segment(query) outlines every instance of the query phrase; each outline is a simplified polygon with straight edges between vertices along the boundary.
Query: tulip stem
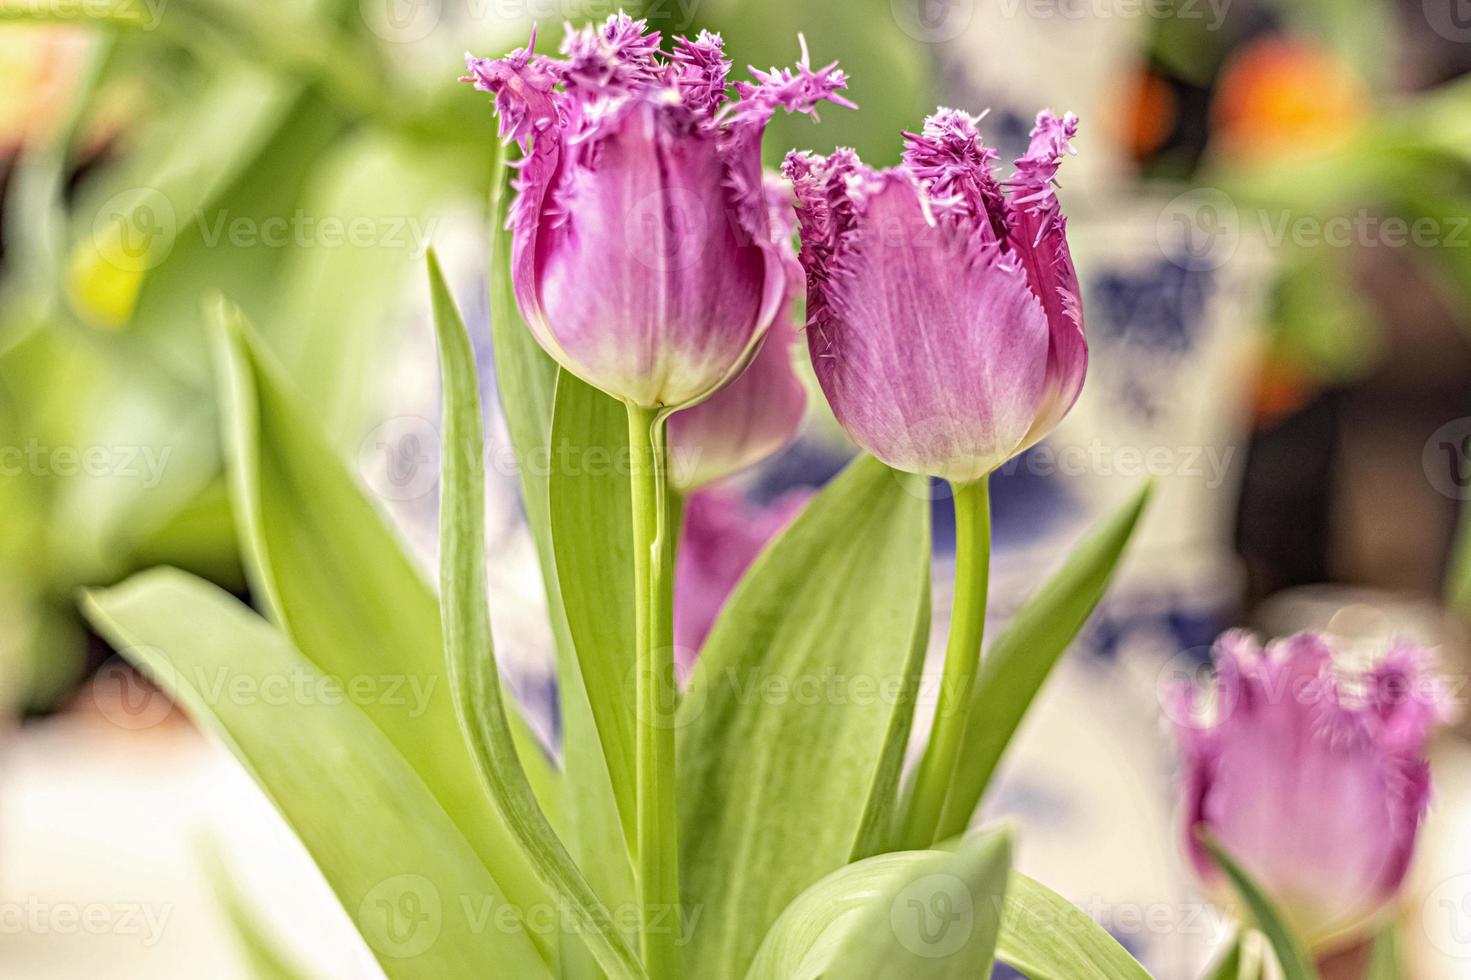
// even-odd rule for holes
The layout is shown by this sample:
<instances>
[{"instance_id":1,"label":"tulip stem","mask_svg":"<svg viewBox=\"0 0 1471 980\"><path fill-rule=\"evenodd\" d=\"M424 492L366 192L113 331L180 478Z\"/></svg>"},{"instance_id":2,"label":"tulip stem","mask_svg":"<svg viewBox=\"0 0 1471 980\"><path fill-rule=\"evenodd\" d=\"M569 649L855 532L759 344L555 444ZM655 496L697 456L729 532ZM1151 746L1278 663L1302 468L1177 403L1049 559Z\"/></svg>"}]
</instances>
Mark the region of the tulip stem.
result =
<instances>
[{"instance_id":1,"label":"tulip stem","mask_svg":"<svg viewBox=\"0 0 1471 980\"><path fill-rule=\"evenodd\" d=\"M987 479L953 485L956 543L954 598L942 679L932 731L918 771L902 831L901 846L907 849L931 848L956 767L968 715L983 639L988 590L991 527Z\"/></svg>"},{"instance_id":2,"label":"tulip stem","mask_svg":"<svg viewBox=\"0 0 1471 980\"><path fill-rule=\"evenodd\" d=\"M677 699L673 654L671 534L667 479L665 421L654 410L630 405L627 410L629 435L636 606L636 743L637 765L636 813L637 831L636 863L641 925L640 944L645 967L652 980L671 980L679 976L678 935L680 916L675 789L675 742L674 715Z\"/></svg>"}]
</instances>

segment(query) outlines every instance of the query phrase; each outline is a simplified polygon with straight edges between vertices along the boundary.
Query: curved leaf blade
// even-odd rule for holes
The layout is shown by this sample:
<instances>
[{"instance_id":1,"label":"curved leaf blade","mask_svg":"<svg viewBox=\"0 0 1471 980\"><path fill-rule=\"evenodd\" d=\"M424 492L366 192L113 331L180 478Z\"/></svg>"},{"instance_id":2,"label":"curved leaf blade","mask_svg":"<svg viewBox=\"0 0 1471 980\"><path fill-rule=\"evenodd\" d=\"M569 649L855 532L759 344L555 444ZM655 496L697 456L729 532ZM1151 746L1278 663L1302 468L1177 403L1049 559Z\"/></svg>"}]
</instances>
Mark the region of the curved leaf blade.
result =
<instances>
[{"instance_id":1,"label":"curved leaf blade","mask_svg":"<svg viewBox=\"0 0 1471 980\"><path fill-rule=\"evenodd\" d=\"M632 847L635 823L635 743L633 683L635 662L634 585L632 514L626 410L622 404L563 370L557 376L551 434L552 462L548 488L552 545L559 588L577 664L601 744L625 837Z\"/></svg>"},{"instance_id":2,"label":"curved leaf blade","mask_svg":"<svg viewBox=\"0 0 1471 980\"><path fill-rule=\"evenodd\" d=\"M1013 871L1007 893L1003 927L996 957L1033 980L1151 980L1151 975L1105 930L1070 902L1040 883Z\"/></svg>"},{"instance_id":3,"label":"curved leaf blade","mask_svg":"<svg viewBox=\"0 0 1471 980\"><path fill-rule=\"evenodd\" d=\"M296 646L322 673L343 679L370 678L382 682L384 695L362 708L428 784L514 903L524 908L546 900L547 893L476 778L475 764L461 732L447 680L437 599L383 517L362 490L235 311L222 308L219 315L227 325L216 334L217 367L225 403L224 422L233 503L249 578L256 593ZM535 750L535 740L517 719L527 750L522 754L534 783L554 780L549 762Z\"/></svg>"},{"instance_id":4,"label":"curved leaf blade","mask_svg":"<svg viewBox=\"0 0 1471 980\"><path fill-rule=\"evenodd\" d=\"M493 968L514 976L549 977L550 972L525 930L485 929L477 910L509 901L458 826L451 820L414 768L371 719L348 686L317 668L275 629L217 587L169 568L143 573L112 589L85 594L83 609L97 629L201 722L215 730L257 780L303 841L390 978L412 980L481 975ZM281 697L271 693L285 682L310 695Z\"/></svg>"},{"instance_id":5,"label":"curved leaf blade","mask_svg":"<svg viewBox=\"0 0 1471 980\"><path fill-rule=\"evenodd\" d=\"M1011 740L1035 697L1102 597L1152 492L1152 484L1146 484L1133 498L1075 550L1063 567L1025 603L987 652L978 673L956 775L943 811L938 835L942 840L965 831Z\"/></svg>"},{"instance_id":6,"label":"curved leaf blade","mask_svg":"<svg viewBox=\"0 0 1471 980\"><path fill-rule=\"evenodd\" d=\"M1005 832L980 833L957 843L955 850L910 851L881 855L842 868L803 893L786 910L766 936L746 980L815 980L822 977L903 977L963 980L983 980L991 975L1008 885L1011 840Z\"/></svg>"},{"instance_id":7,"label":"curved leaf blade","mask_svg":"<svg viewBox=\"0 0 1471 980\"><path fill-rule=\"evenodd\" d=\"M683 884L687 906L703 909L687 958L718 975L743 974L768 928L797 894L850 861L869 836L872 798L886 787L890 729L920 669L913 640L929 571L929 522L923 493L872 457L862 457L840 474L760 556L732 595L708 640L677 714Z\"/></svg>"},{"instance_id":8,"label":"curved leaf blade","mask_svg":"<svg viewBox=\"0 0 1471 980\"><path fill-rule=\"evenodd\" d=\"M445 452L440 517L442 604L445 645L457 711L484 780L510 830L528 856L539 876L556 894L560 904L576 918L577 931L608 977L644 977L636 956L543 814L520 762L503 702L486 601L483 430L477 375L471 343L431 249L428 258L431 297L440 356Z\"/></svg>"}]
</instances>

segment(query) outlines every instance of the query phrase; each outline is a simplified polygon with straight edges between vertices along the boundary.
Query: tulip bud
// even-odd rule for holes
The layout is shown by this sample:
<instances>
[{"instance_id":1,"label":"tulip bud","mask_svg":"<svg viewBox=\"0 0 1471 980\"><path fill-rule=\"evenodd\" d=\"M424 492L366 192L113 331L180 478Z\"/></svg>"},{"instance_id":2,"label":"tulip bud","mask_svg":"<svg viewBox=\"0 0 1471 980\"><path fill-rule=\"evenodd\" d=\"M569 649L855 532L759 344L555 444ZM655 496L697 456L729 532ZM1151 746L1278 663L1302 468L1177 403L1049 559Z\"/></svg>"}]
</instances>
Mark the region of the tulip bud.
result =
<instances>
[{"instance_id":1,"label":"tulip bud","mask_svg":"<svg viewBox=\"0 0 1471 980\"><path fill-rule=\"evenodd\" d=\"M793 320L795 304L806 286L793 246L794 217L789 188L778 179L767 180L771 227L787 275L781 310L751 364L737 378L699 404L673 415L669 420L670 478L675 488L686 493L730 475L779 451L795 438L805 413L806 393L792 366L792 349L796 339Z\"/></svg>"},{"instance_id":2,"label":"tulip bud","mask_svg":"<svg viewBox=\"0 0 1471 980\"><path fill-rule=\"evenodd\" d=\"M777 109L810 113L823 100L848 105L837 93L847 82L835 65L813 70L805 52L796 69L754 73L755 83L736 83L736 99L726 101L729 68L720 37L703 31L694 42L680 37L667 57L659 49L659 34L620 12L598 28L569 31L560 60L533 54L531 44L500 60L469 59L469 82L495 95L502 136L518 141L525 152L511 216L513 278L519 308L541 345L568 371L624 402L647 408L678 407L703 399L745 366L778 310L785 284L780 252L773 239L762 185L760 143L767 122Z\"/></svg>"},{"instance_id":3,"label":"tulip bud","mask_svg":"<svg viewBox=\"0 0 1471 980\"><path fill-rule=\"evenodd\" d=\"M1221 886L1222 878L1199 839L1206 828L1262 886L1305 942L1318 949L1354 938L1395 895L1404 880L1429 797L1430 778L1425 746L1434 723L1444 716L1445 695L1428 670L1425 650L1398 643L1370 669L1353 671L1335 663L1333 651L1323 636L1304 632L1270 644L1265 651L1246 633L1224 634L1215 647L1217 674L1213 699L1204 699L1189 685L1175 691L1172 714L1185 758L1185 838L1195 869L1210 886Z\"/></svg>"},{"instance_id":4,"label":"tulip bud","mask_svg":"<svg viewBox=\"0 0 1471 980\"><path fill-rule=\"evenodd\" d=\"M815 372L839 422L859 445L897 469L965 482L979 479L1050 432L1073 405L1082 387L1087 360L1079 290L1052 181L1076 128L1075 118L1040 114L1028 153L1017 161L1009 196L993 172L994 151L983 146L973 116L944 108L928 119L922 134L906 134L905 162L896 168L875 172L845 148L826 158L803 153L789 154L783 170L796 186L802 242L800 257L808 279L807 337Z\"/></svg>"}]
</instances>

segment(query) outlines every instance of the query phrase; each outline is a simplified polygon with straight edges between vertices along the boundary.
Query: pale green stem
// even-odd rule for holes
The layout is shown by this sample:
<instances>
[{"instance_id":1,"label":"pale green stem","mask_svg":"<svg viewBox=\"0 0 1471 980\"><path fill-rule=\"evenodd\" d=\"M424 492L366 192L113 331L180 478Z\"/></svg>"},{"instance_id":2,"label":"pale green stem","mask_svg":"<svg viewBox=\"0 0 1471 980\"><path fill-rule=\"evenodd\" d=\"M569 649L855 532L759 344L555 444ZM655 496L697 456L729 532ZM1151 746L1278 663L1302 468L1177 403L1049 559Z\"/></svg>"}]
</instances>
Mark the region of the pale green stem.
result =
<instances>
[{"instance_id":1,"label":"pale green stem","mask_svg":"<svg viewBox=\"0 0 1471 980\"><path fill-rule=\"evenodd\" d=\"M967 720L983 640L988 588L990 545L990 516L987 480L983 478L975 482L953 485L956 541L954 598L941 686L932 730L915 782L899 841L905 849L925 849L936 843L935 834L954 773Z\"/></svg>"},{"instance_id":2,"label":"pale green stem","mask_svg":"<svg viewBox=\"0 0 1471 980\"><path fill-rule=\"evenodd\" d=\"M677 701L673 658L671 530L666 487L665 422L654 410L628 406L635 575L637 645L636 649L637 859L641 952L651 980L674 980L680 975L678 931L682 919L680 913L675 788L675 741L674 714Z\"/></svg>"}]
</instances>

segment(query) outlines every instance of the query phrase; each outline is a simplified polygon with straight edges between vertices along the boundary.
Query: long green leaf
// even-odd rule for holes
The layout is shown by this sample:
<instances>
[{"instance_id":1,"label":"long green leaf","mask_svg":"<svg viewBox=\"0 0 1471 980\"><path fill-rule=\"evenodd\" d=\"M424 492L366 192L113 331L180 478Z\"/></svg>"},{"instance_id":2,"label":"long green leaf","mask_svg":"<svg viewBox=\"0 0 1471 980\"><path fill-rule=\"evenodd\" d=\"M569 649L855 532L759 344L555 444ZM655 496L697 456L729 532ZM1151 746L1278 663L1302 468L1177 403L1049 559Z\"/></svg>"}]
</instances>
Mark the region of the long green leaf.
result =
<instances>
[{"instance_id":1,"label":"long green leaf","mask_svg":"<svg viewBox=\"0 0 1471 980\"><path fill-rule=\"evenodd\" d=\"M603 748L577 662L564 608L553 549L549 497L549 467L540 461L551 459L551 431L558 366L539 346L519 314L510 277L510 234L506 226L511 170L505 165L504 146L492 175L489 298L497 391L517 460L524 508L537 551L556 650L564 780L567 792L562 827L576 858L598 892L611 907L625 908L635 901L632 866ZM568 977L596 977L595 968L579 943L565 948L561 968Z\"/></svg>"},{"instance_id":2,"label":"long green leaf","mask_svg":"<svg viewBox=\"0 0 1471 980\"><path fill-rule=\"evenodd\" d=\"M221 311L225 326L217 337L218 366L223 393L232 496L248 571L254 590L301 651L324 673L344 678L384 678L400 687L363 708L418 772L465 834L512 901L524 908L545 900L548 895L477 780L475 763L462 736L446 676L437 599L375 506L371 503L245 327L237 313ZM548 783L555 777L527 734L523 755L533 782Z\"/></svg>"},{"instance_id":3,"label":"long green leaf","mask_svg":"<svg viewBox=\"0 0 1471 980\"><path fill-rule=\"evenodd\" d=\"M503 816L543 881L555 892L560 904L576 919L577 931L605 972L611 977L639 977L645 975L633 950L611 924L610 917L542 812L519 760L503 704L486 601L483 432L477 374L471 343L431 250L428 257L431 295L440 354L445 451L440 516L441 566L444 637L457 710L484 779Z\"/></svg>"},{"instance_id":4,"label":"long green leaf","mask_svg":"<svg viewBox=\"0 0 1471 980\"><path fill-rule=\"evenodd\" d=\"M1148 485L1076 550L1054 577L1025 603L985 655L978 674L961 751L961 761L942 814L938 835L941 840L964 832L1012 738L1034 698L1103 595L1125 547L1151 495L1153 485Z\"/></svg>"},{"instance_id":5,"label":"long green leaf","mask_svg":"<svg viewBox=\"0 0 1471 980\"><path fill-rule=\"evenodd\" d=\"M635 645L631 511L626 413L623 405L564 371L558 375L552 429L552 459L549 494L552 537L558 581L576 658L598 731L627 839L632 840L634 824L635 746L632 687Z\"/></svg>"},{"instance_id":6,"label":"long green leaf","mask_svg":"<svg viewBox=\"0 0 1471 980\"><path fill-rule=\"evenodd\" d=\"M890 729L919 666L914 641L929 565L928 513L923 495L904 477L867 456L854 462L812 501L795 523L762 553L734 593L707 642L676 717L680 740L681 861L687 907L702 910L687 959L718 977L744 973L765 931L794 897L848 861L866 839L872 800L886 785Z\"/></svg>"},{"instance_id":7,"label":"long green leaf","mask_svg":"<svg viewBox=\"0 0 1471 980\"><path fill-rule=\"evenodd\" d=\"M297 833L393 980L487 975L547 977L551 974L525 930L486 929L483 918L509 901L458 826L450 818L415 769L368 716L369 694L317 667L268 624L213 585L172 570L154 570L107 591L87 594L82 605L95 627L184 706L197 721L214 729L255 777Z\"/></svg>"},{"instance_id":8,"label":"long green leaf","mask_svg":"<svg viewBox=\"0 0 1471 980\"><path fill-rule=\"evenodd\" d=\"M1250 913L1256 925L1267 938L1276 956L1285 980L1317 980L1318 975L1307 952L1263 890L1221 845L1206 833L1202 838L1202 842L1230 882L1237 895Z\"/></svg>"},{"instance_id":9,"label":"long green leaf","mask_svg":"<svg viewBox=\"0 0 1471 980\"><path fill-rule=\"evenodd\" d=\"M1003 929L996 957L1033 980L1150 980L1150 974L1106 931L1075 906L1045 886L1024 875L1013 872L1007 894Z\"/></svg>"}]
</instances>

